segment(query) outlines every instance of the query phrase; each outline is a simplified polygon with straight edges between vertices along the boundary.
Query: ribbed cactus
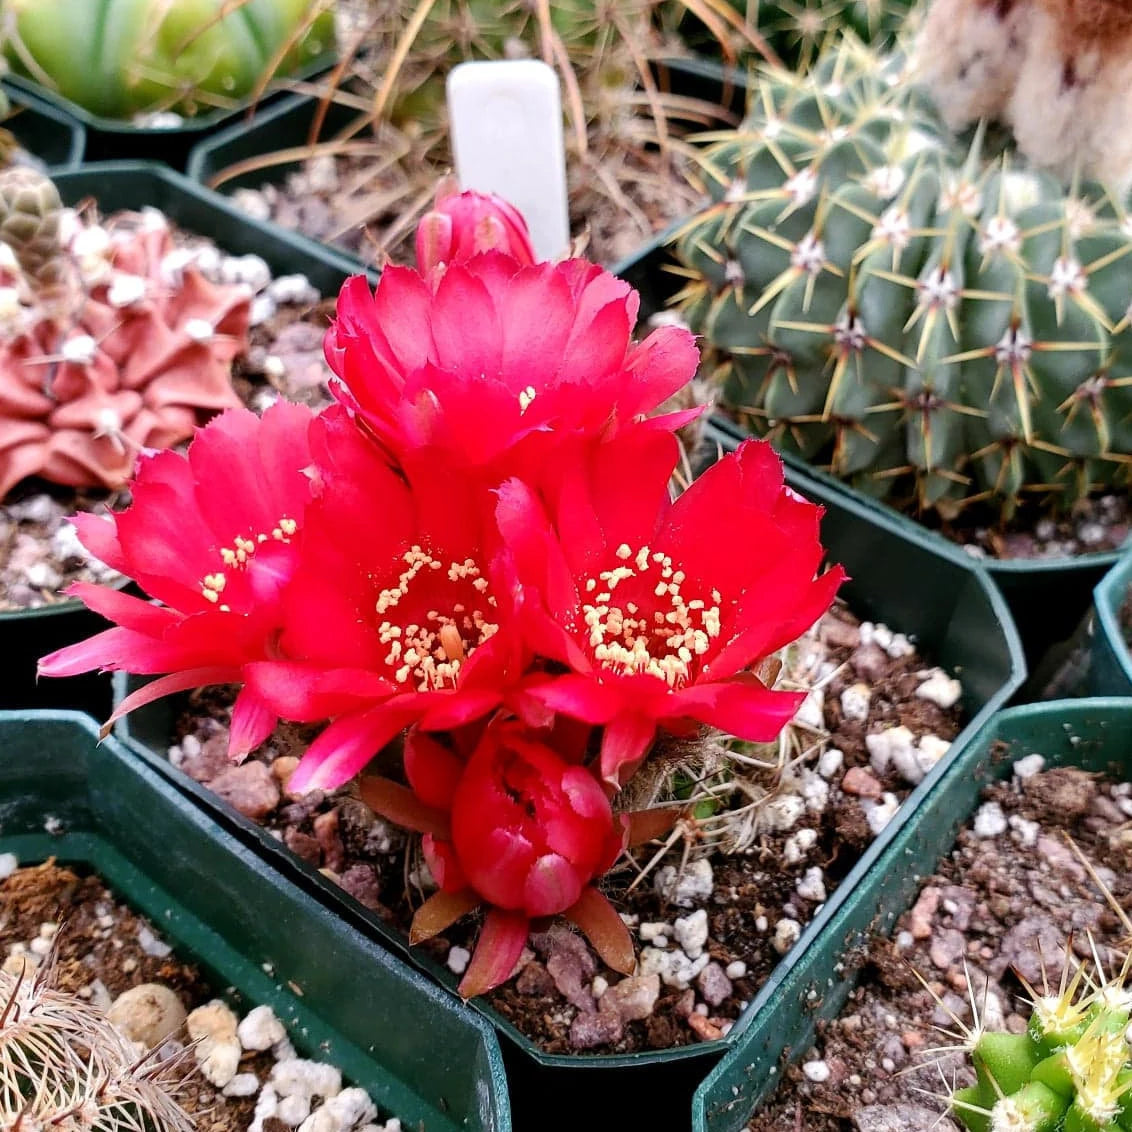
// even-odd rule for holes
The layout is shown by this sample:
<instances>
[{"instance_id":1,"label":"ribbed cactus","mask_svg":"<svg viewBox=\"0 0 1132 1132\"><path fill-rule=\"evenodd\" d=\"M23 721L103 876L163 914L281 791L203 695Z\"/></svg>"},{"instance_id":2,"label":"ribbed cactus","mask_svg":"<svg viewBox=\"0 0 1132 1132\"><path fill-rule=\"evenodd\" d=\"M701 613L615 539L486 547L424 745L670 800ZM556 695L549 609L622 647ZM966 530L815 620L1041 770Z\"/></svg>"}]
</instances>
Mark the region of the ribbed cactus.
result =
<instances>
[{"instance_id":1,"label":"ribbed cactus","mask_svg":"<svg viewBox=\"0 0 1132 1132\"><path fill-rule=\"evenodd\" d=\"M899 76L899 65L850 42L827 56L806 79L773 73L761 84L761 99L742 130L717 140L703 159L715 200L683 228L676 247L689 280L680 297L683 313L706 346L706 367L723 382L723 399L757 431L877 496L947 514L966 501L987 499L1009 515L1024 495L1067 506L1094 488L1123 480L1132 457L1132 336L1129 331L1131 241L1120 208L1103 193L1069 192L1041 175L1011 171L1007 156L985 160L980 134L968 147L955 145L922 92Z\"/></svg>"},{"instance_id":2,"label":"ribbed cactus","mask_svg":"<svg viewBox=\"0 0 1132 1132\"><path fill-rule=\"evenodd\" d=\"M107 1132L192 1132L193 1122L172 1097L169 1084L170 1065L139 1057L135 1048L118 1033L100 1009L74 995L52 989L50 963L16 974L0 970L0 1128L20 1132L52 1128Z\"/></svg>"},{"instance_id":3,"label":"ribbed cactus","mask_svg":"<svg viewBox=\"0 0 1132 1132\"><path fill-rule=\"evenodd\" d=\"M81 0L6 0L2 7L4 53L18 72L31 77L95 114L122 119L151 110L173 110L188 115L231 104L249 95L274 73L287 74L333 47L333 15L328 0Z\"/></svg>"},{"instance_id":4,"label":"ribbed cactus","mask_svg":"<svg viewBox=\"0 0 1132 1132\"><path fill-rule=\"evenodd\" d=\"M1101 970L1092 978L1081 968L1054 993L1032 993L1033 1003L1027 1031L1021 1034L978 1031L971 1036L970 1049L978 1083L951 1094L951 1113L971 1132L1130 1132L1132 1128L1132 1052L1127 1039L1132 996L1121 980L1109 981Z\"/></svg>"}]
</instances>

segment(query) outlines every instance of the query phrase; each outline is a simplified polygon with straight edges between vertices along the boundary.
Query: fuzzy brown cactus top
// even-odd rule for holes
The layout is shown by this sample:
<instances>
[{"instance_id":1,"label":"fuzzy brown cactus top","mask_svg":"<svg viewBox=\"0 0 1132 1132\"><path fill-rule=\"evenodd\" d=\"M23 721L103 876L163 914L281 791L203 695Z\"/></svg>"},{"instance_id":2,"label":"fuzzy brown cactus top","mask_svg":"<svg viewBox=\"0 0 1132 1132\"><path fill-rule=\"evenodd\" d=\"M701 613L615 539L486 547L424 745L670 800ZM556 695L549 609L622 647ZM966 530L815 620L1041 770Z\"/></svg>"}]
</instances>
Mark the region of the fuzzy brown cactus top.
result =
<instances>
[{"instance_id":1,"label":"fuzzy brown cactus top","mask_svg":"<svg viewBox=\"0 0 1132 1132\"><path fill-rule=\"evenodd\" d=\"M194 429L217 411L240 404L231 384L231 361L246 347L251 295L246 287L212 284L175 252L170 226L160 213L122 214L104 226L63 208L53 183L28 169L0 172L0 498L25 477L38 476L67 486L117 488L128 482L139 450L168 447L188 438Z\"/></svg>"},{"instance_id":2,"label":"fuzzy brown cactus top","mask_svg":"<svg viewBox=\"0 0 1132 1132\"><path fill-rule=\"evenodd\" d=\"M921 33L918 68L949 126L959 129L978 118L996 118L1012 128L1019 151L1035 166L1048 169L1066 181L1077 175L1100 180L1122 194L1132 187L1132 138L1125 126L1132 111L1132 5L1126 0L934 0Z\"/></svg>"}]
</instances>

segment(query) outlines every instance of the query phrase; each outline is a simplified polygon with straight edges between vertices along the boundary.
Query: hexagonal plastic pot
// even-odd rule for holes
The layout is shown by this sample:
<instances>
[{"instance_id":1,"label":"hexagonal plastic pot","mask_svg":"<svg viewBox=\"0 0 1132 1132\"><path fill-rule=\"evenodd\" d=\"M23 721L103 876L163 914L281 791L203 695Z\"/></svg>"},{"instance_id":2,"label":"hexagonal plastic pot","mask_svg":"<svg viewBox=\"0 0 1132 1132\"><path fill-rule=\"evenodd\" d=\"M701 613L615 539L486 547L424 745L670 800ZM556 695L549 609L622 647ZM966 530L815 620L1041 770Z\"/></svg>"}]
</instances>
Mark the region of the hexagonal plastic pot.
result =
<instances>
[{"instance_id":1,"label":"hexagonal plastic pot","mask_svg":"<svg viewBox=\"0 0 1132 1132\"><path fill-rule=\"evenodd\" d=\"M1090 605L1093 587L1120 557L1120 549L1068 557L1025 560L985 559L985 567L1003 594L1016 621L1030 667L1035 669L1050 647L1070 637ZM636 254L612 268L642 293L641 318L664 309L681 285L681 277L669 270L676 263L668 247L682 223L678 222ZM925 538L938 545L955 546L943 536L826 473L809 466L799 456L788 453L782 457L789 467L797 469L823 485L823 490L848 497L872 514L895 516L912 537ZM715 419L718 429L738 439L747 434L729 419L717 415Z\"/></svg>"},{"instance_id":2,"label":"hexagonal plastic pot","mask_svg":"<svg viewBox=\"0 0 1132 1132\"><path fill-rule=\"evenodd\" d=\"M1127 599L1132 582L1132 553L1126 553L1104 577L1094 590L1094 620L1086 685L1090 694L1132 696L1132 654L1125 631L1121 624L1121 610Z\"/></svg>"},{"instance_id":3,"label":"hexagonal plastic pot","mask_svg":"<svg viewBox=\"0 0 1132 1132\"><path fill-rule=\"evenodd\" d=\"M87 133L82 125L50 104L21 89L10 87L6 82L2 85L11 105L11 113L2 124L3 128L11 132L21 146L53 169L73 168L83 160Z\"/></svg>"},{"instance_id":4,"label":"hexagonal plastic pot","mask_svg":"<svg viewBox=\"0 0 1132 1132\"><path fill-rule=\"evenodd\" d=\"M275 274L303 272L324 295L335 295L347 276L359 269L357 264L333 250L278 228L261 225L233 207L231 202L157 163L108 162L52 172L65 204L75 204L87 197L95 199L104 211L157 207L180 228L212 238L224 250L233 254L257 254L265 259ZM38 657L89 635L105 624L73 600L37 609L0 611L0 642L5 658L5 678L0 683L0 708L37 707L72 707L106 718L111 700L110 680L98 674L36 682L35 662Z\"/></svg>"},{"instance_id":5,"label":"hexagonal plastic pot","mask_svg":"<svg viewBox=\"0 0 1132 1132\"><path fill-rule=\"evenodd\" d=\"M230 108L217 109L185 120L180 126L167 129L139 126L128 121L104 117L91 112L26 76L10 74L5 79L5 85L44 104L85 130L87 138L87 159L92 160L116 160L133 159L162 161L177 170L184 170L192 147L205 137L230 124L252 121L261 108L269 106L280 97L280 91L269 92L260 100L245 99ZM292 77L290 81L307 81L326 71L336 61L336 54L330 53L310 63Z\"/></svg>"},{"instance_id":6,"label":"hexagonal plastic pot","mask_svg":"<svg viewBox=\"0 0 1132 1132\"><path fill-rule=\"evenodd\" d=\"M366 1089L385 1116L399 1116L405 1129L433 1132L509 1132L511 1124L499 1045L489 1026L383 948L365 938L277 870L112 739L100 744L95 722L77 712L0 712L0 850L30 864L50 858L99 875L127 904L153 921L167 941L244 1007L268 1004L285 1024L298 1051L338 1066L350 1082Z\"/></svg>"},{"instance_id":7,"label":"hexagonal plastic pot","mask_svg":"<svg viewBox=\"0 0 1132 1132\"><path fill-rule=\"evenodd\" d=\"M958 833L977 808L984 786L1010 776L1014 761L1037 752L1045 757L1048 765L1068 765L1132 775L1132 699L1098 698L1047 702L1010 709L993 718L951 764L942 780L895 834L862 884L831 918L822 937L797 962L775 990L763 1014L746 1026L730 1052L695 1094L693 1132L739 1132L762 1101L773 1091L784 1065L801 1058L812 1045L817 1021L837 1017L855 984L853 964L842 962L850 952L862 948L871 936L888 932L901 914L911 906L923 880L951 850Z\"/></svg>"},{"instance_id":8,"label":"hexagonal plastic pot","mask_svg":"<svg viewBox=\"0 0 1132 1132\"><path fill-rule=\"evenodd\" d=\"M894 516L867 509L792 470L790 484L827 506L821 534L831 559L844 563L853 579L843 592L854 612L913 635L932 660L961 675L968 724L946 757L906 801L899 815L864 854L745 1012L746 1026L764 1015L769 999L801 955L821 938L826 925L869 873L884 848L989 716L1003 705L1025 677L1021 649L1006 606L982 570L963 552L922 536L912 538ZM652 1132L688 1132L692 1092L734 1042L730 1035L718 1042L632 1054L547 1054L479 999L469 1005L493 1023L503 1039L517 1126L564 1132L599 1117L603 1127L646 1127ZM169 764L166 756L179 701L166 699L140 709L119 724L118 733L149 765L176 783L219 820L227 821L283 872L318 890L326 904L454 991L455 979L450 971L407 946L407 940L272 837ZM128 691L131 682L119 676L115 684L119 700ZM600 1083L602 1101L596 1110L593 1091Z\"/></svg>"}]
</instances>

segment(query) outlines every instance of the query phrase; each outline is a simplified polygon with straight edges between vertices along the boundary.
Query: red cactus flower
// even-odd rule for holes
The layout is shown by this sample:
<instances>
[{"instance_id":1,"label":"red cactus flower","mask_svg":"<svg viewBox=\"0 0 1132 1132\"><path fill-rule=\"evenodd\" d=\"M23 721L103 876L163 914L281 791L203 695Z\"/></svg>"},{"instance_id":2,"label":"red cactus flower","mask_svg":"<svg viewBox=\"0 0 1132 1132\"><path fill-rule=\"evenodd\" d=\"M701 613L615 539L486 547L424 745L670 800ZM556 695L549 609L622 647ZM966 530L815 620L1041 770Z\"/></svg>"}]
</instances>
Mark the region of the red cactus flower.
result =
<instances>
[{"instance_id":1,"label":"red cactus flower","mask_svg":"<svg viewBox=\"0 0 1132 1132\"><path fill-rule=\"evenodd\" d=\"M378 813L426 834L422 846L440 890L418 910L410 930L413 943L437 933L482 902L489 907L476 951L459 989L466 998L485 992L510 977L527 938L531 919L561 913L581 926L609 964L627 973L633 966L633 948L623 923L592 883L611 867L625 843L627 823L614 817L604 790L590 769L568 760L519 720L494 719L467 762L435 740L414 730L406 741L405 766L412 792L384 779L364 778L361 795Z\"/></svg>"},{"instance_id":2,"label":"red cactus flower","mask_svg":"<svg viewBox=\"0 0 1132 1132\"><path fill-rule=\"evenodd\" d=\"M473 191L459 192L453 181L445 181L438 190L434 207L421 218L416 235L416 254L418 271L429 278L446 265L467 260L478 254L493 250L505 253L522 265L534 264L536 258L525 219L515 207L496 194Z\"/></svg>"},{"instance_id":3,"label":"red cactus flower","mask_svg":"<svg viewBox=\"0 0 1132 1132\"><path fill-rule=\"evenodd\" d=\"M522 669L517 636L509 627L516 598L504 557L490 539L491 500L436 459L395 472L341 408L324 412L311 436L322 494L308 512L299 562L283 600L284 620L278 659L248 666L248 685L281 716L295 720L334 719L307 751L289 784L293 791L334 788L356 775L376 751L411 722L429 729L447 729L481 717L497 706Z\"/></svg>"},{"instance_id":4,"label":"red cactus flower","mask_svg":"<svg viewBox=\"0 0 1132 1132\"><path fill-rule=\"evenodd\" d=\"M396 462L423 448L441 449L457 468L478 469L492 486L514 473L533 480L552 460L553 447L565 433L610 436L659 405L692 377L699 359L691 333L674 327L659 328L639 345L631 341L639 297L623 282L585 260L527 265L497 251L449 265L434 288L419 273L403 268L386 269L373 296L364 277L348 279L339 297L336 318L325 339L326 359L340 380L332 383L337 398L356 412ZM672 428L697 414L694 409L665 421Z\"/></svg>"},{"instance_id":5,"label":"red cactus flower","mask_svg":"<svg viewBox=\"0 0 1132 1132\"><path fill-rule=\"evenodd\" d=\"M306 509L312 494L308 434L314 414L303 406L279 402L259 417L245 409L228 410L196 434L185 456L168 450L142 459L132 485L133 503L109 521L82 514L74 519L84 545L101 560L132 579L162 604L156 605L107 587L77 582L67 591L117 624L88 640L59 650L39 660L39 675L68 676L98 668L140 674L167 673L124 700L114 718L163 695L203 685L242 681L245 664L272 655L281 623L281 594L295 564ZM243 755L267 738L277 717L255 693L245 688L237 698L231 727L230 754Z\"/></svg>"},{"instance_id":6,"label":"red cactus flower","mask_svg":"<svg viewBox=\"0 0 1132 1132\"><path fill-rule=\"evenodd\" d=\"M659 728L680 733L705 723L750 741L770 741L797 710L802 695L769 690L751 669L812 625L828 607L845 574L838 566L815 578L823 554L818 535L821 510L784 487L782 463L767 443L750 441L710 469L672 504L666 488L675 457L672 438L646 433L596 450L587 466L568 470L553 524L528 486L512 479L501 489L497 518L522 583L540 593L539 609L527 608L524 618L533 651L567 665L573 672L531 680L517 705L537 722L549 709L603 727L600 774L612 785L623 784L643 759Z\"/></svg>"}]
</instances>

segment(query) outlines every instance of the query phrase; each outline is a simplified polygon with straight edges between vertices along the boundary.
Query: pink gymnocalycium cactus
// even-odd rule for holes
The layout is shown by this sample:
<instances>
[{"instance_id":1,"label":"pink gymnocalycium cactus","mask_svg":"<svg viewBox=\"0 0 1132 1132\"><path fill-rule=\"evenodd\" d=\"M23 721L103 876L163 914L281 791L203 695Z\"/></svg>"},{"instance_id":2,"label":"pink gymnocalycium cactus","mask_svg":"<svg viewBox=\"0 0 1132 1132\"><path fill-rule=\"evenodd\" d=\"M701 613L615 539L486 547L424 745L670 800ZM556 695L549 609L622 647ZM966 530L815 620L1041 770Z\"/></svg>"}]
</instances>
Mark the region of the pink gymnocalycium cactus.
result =
<instances>
[{"instance_id":1,"label":"pink gymnocalycium cactus","mask_svg":"<svg viewBox=\"0 0 1132 1132\"><path fill-rule=\"evenodd\" d=\"M535 264L536 257L525 220L519 211L498 195L469 190L460 192L453 181L445 181L438 189L433 208L420 219L416 235L416 255L418 272L429 278L448 265L467 260L478 254L493 250L505 253L522 265Z\"/></svg>"},{"instance_id":2,"label":"pink gymnocalycium cactus","mask_svg":"<svg viewBox=\"0 0 1132 1132\"><path fill-rule=\"evenodd\" d=\"M0 497L25 477L36 475L67 486L118 489L128 482L140 450L167 448L191 437L193 429L218 412L241 404L231 384L231 361L247 347L251 291L246 287L214 284L189 265L174 275L167 269L174 242L167 222L149 213L127 214L109 227L78 221L58 249L60 264L46 282L23 270L14 255L0 269ZM56 202L54 186L44 179L35 186Z\"/></svg>"}]
</instances>

